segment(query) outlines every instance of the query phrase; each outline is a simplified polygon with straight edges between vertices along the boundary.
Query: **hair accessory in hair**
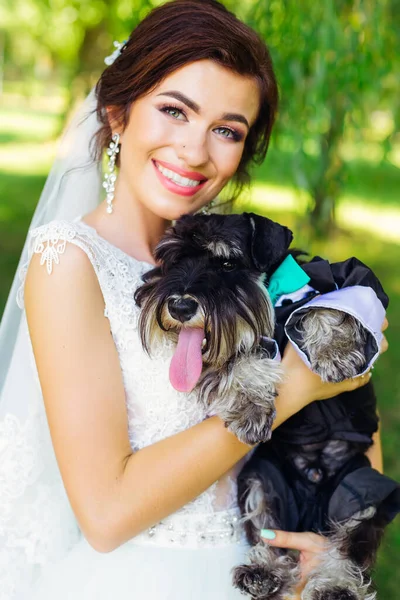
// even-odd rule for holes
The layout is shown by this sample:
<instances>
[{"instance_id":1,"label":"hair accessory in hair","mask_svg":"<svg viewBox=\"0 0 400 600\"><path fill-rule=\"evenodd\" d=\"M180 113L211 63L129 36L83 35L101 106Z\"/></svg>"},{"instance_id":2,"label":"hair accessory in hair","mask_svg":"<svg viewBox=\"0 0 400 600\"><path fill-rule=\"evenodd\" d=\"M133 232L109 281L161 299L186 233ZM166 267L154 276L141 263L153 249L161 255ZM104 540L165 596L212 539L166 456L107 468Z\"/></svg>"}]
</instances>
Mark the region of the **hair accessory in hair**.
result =
<instances>
[{"instance_id":1,"label":"hair accessory in hair","mask_svg":"<svg viewBox=\"0 0 400 600\"><path fill-rule=\"evenodd\" d=\"M112 54L108 56L104 59L104 63L108 66L112 65L114 62L120 55L125 47L127 43L127 40L124 40L122 43L115 40L113 44L116 49Z\"/></svg>"}]
</instances>

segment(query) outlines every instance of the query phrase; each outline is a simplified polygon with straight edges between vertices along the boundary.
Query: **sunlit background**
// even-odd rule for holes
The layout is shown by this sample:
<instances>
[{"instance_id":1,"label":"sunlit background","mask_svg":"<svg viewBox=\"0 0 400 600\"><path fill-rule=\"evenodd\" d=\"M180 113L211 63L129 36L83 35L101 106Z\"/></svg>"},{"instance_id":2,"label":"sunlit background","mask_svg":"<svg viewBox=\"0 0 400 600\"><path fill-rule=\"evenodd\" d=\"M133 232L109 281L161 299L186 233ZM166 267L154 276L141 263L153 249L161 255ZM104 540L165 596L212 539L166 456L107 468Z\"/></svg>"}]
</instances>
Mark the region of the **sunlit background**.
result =
<instances>
[{"instance_id":1,"label":"sunlit background","mask_svg":"<svg viewBox=\"0 0 400 600\"><path fill-rule=\"evenodd\" d=\"M225 0L225 4L261 33L270 47L280 85L281 101L279 118L266 162L253 171L253 185L243 195L236 207L237 211L250 209L285 223L296 232L296 245L336 261L355 255L375 269L391 299L388 315L390 326L388 333L390 348L373 371L382 419L385 471L399 481L400 421L400 135L400 96L398 82L400 70L400 0ZM3 308L30 220L55 152L57 139L67 119L98 78L103 68L103 58L111 53L113 40L124 40L138 21L154 6L163 3L152 0L1 0L0 12L0 315ZM379 556L376 578L380 600L398 600L400 586L398 555L400 544L400 525L394 522L389 528Z\"/></svg>"}]
</instances>

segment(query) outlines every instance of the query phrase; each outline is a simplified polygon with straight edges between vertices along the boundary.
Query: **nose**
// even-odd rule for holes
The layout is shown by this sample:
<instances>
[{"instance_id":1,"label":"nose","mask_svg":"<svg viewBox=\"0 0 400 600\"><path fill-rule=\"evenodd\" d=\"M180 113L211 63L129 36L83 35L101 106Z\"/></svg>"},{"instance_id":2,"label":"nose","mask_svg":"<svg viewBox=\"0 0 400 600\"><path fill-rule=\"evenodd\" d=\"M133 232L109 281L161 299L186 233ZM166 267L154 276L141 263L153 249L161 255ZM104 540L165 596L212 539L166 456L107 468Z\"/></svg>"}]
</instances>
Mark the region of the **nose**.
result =
<instances>
[{"instance_id":1,"label":"nose","mask_svg":"<svg viewBox=\"0 0 400 600\"><path fill-rule=\"evenodd\" d=\"M204 165L208 162L209 158L208 139L207 132L190 130L190 135L184 137L181 141L181 143L177 153L179 158L181 158L186 165L191 168L197 168Z\"/></svg>"},{"instance_id":2,"label":"nose","mask_svg":"<svg viewBox=\"0 0 400 600\"><path fill-rule=\"evenodd\" d=\"M168 309L172 318L180 321L183 323L189 320L196 314L198 307L198 303L191 298L181 298L177 299L172 299L168 301Z\"/></svg>"}]
</instances>

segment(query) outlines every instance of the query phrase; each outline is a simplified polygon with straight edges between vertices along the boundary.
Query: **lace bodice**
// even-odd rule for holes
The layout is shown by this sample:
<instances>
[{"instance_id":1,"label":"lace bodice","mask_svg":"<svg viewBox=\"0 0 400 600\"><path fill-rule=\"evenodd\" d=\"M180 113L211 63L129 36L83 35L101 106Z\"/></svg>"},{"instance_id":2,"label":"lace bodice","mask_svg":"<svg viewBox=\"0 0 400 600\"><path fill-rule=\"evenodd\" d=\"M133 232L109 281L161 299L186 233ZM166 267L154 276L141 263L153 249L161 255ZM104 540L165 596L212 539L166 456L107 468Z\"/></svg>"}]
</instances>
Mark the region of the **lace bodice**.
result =
<instances>
[{"instance_id":1,"label":"lace bodice","mask_svg":"<svg viewBox=\"0 0 400 600\"><path fill-rule=\"evenodd\" d=\"M204 410L197 401L194 393L188 394L177 392L169 383L169 366L173 351L172 342L166 342L151 358L143 351L137 328L139 310L133 299L134 292L141 283L142 274L152 268L151 264L136 260L98 235L95 230L80 220L72 223L56 221L32 231L33 252L41 254L41 262L50 275L61 259L67 243L72 243L81 248L88 256L97 275L104 299L105 307L104 315L109 319L113 338L118 352L125 387L129 437L131 448L135 451L197 424L207 417ZM234 507L236 503L234 478L225 478L182 509L181 512L207 512Z\"/></svg>"}]
</instances>

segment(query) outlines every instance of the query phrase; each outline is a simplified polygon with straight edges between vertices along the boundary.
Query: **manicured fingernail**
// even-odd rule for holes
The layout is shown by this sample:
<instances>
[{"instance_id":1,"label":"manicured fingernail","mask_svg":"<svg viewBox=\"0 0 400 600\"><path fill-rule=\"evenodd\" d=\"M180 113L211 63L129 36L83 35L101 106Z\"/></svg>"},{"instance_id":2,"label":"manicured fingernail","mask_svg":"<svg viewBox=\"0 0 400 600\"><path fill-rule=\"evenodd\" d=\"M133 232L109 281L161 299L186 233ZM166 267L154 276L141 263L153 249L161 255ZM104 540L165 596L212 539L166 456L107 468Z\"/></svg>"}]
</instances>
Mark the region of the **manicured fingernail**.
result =
<instances>
[{"instance_id":1,"label":"manicured fingernail","mask_svg":"<svg viewBox=\"0 0 400 600\"><path fill-rule=\"evenodd\" d=\"M276 538L276 534L274 531L267 529L262 529L260 533L261 537L262 537L268 540L273 540Z\"/></svg>"}]
</instances>

